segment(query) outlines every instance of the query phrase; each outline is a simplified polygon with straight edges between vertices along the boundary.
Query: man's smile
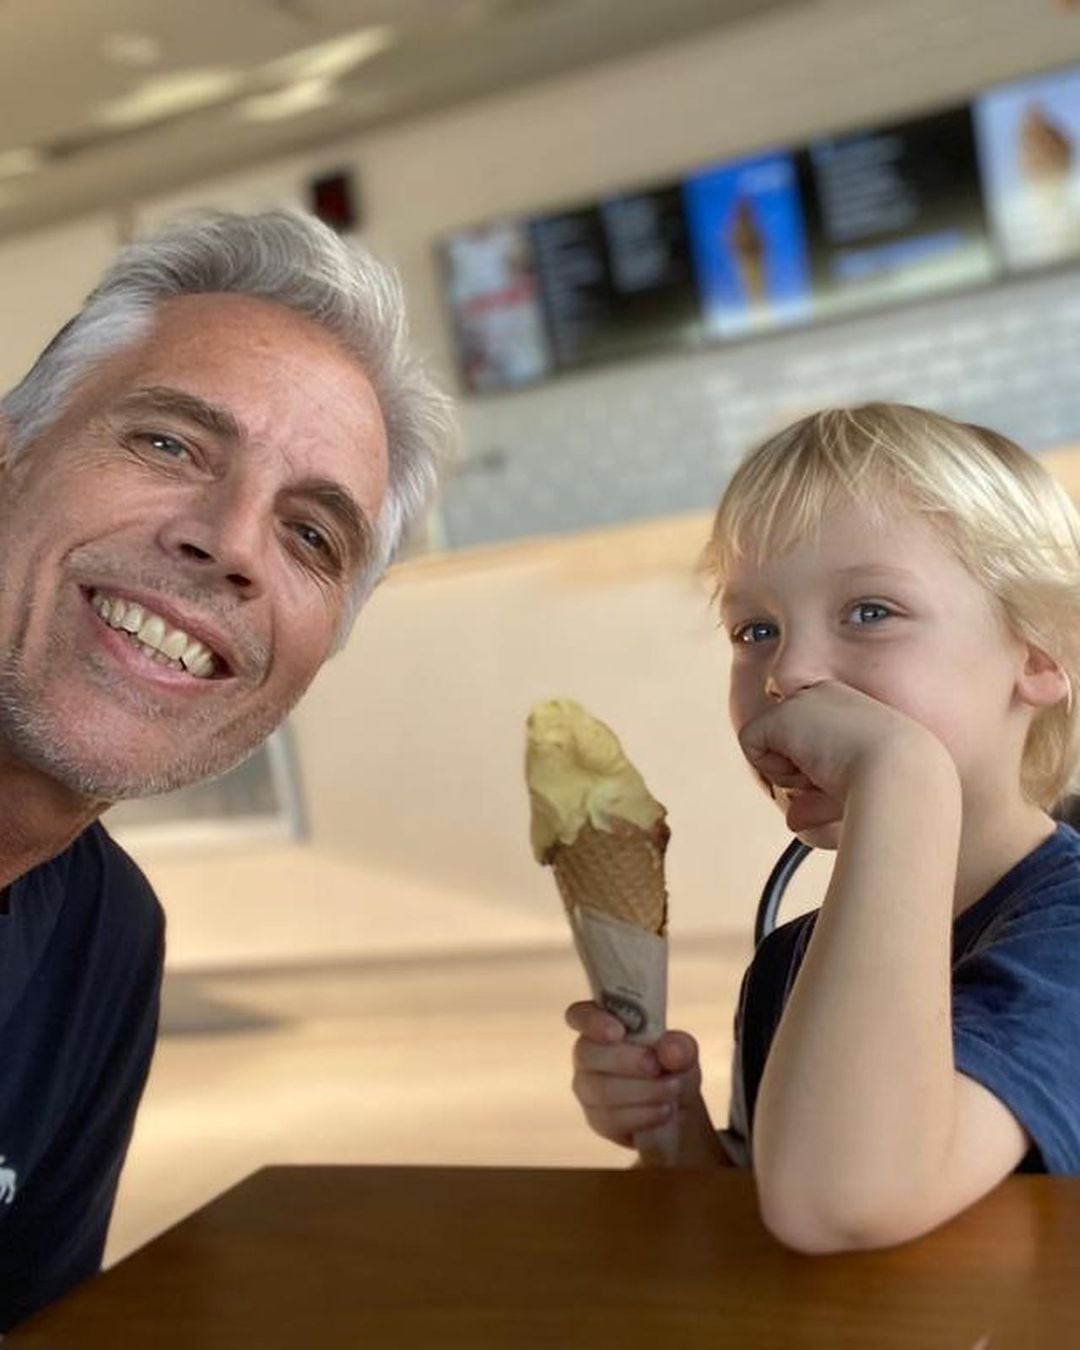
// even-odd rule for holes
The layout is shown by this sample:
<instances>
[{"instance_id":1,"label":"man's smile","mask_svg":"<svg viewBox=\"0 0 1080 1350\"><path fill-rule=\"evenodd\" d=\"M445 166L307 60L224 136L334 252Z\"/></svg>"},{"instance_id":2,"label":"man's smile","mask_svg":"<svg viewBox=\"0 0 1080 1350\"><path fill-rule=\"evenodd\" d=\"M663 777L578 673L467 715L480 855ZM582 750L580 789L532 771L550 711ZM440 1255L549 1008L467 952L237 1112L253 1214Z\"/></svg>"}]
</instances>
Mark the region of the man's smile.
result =
<instances>
[{"instance_id":1,"label":"man's smile","mask_svg":"<svg viewBox=\"0 0 1080 1350\"><path fill-rule=\"evenodd\" d=\"M220 661L210 649L183 629L170 627L160 615L138 603L95 589L90 597L93 608L111 628L125 632L160 663L202 679L210 678L220 666Z\"/></svg>"},{"instance_id":2,"label":"man's smile","mask_svg":"<svg viewBox=\"0 0 1080 1350\"><path fill-rule=\"evenodd\" d=\"M253 639L229 632L222 621L205 613L202 607L151 585L130 589L121 582L103 578L78 582L87 620L98 633L104 649L120 666L168 694L198 694L242 678L246 681L262 679L268 655Z\"/></svg>"}]
</instances>

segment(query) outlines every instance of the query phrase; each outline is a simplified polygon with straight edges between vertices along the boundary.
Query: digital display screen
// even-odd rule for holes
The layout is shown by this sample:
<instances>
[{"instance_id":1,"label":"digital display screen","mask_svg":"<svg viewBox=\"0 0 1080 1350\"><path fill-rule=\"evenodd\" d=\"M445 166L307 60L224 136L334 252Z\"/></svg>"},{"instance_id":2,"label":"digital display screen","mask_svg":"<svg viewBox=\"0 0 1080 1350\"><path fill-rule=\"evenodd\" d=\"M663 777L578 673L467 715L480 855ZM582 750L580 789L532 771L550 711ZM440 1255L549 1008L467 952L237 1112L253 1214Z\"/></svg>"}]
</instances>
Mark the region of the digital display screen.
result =
<instances>
[{"instance_id":1,"label":"digital display screen","mask_svg":"<svg viewBox=\"0 0 1080 1350\"><path fill-rule=\"evenodd\" d=\"M981 197L974 131L970 110L965 107L877 130L817 140L797 159L809 224L809 242L815 314L821 315L933 293L982 282L994 275L996 264Z\"/></svg>"},{"instance_id":2,"label":"digital display screen","mask_svg":"<svg viewBox=\"0 0 1080 1350\"><path fill-rule=\"evenodd\" d=\"M1006 268L1020 270L1080 257L1080 68L1025 78L984 92L975 102L891 125L816 139L803 148L754 154L708 166L676 183L608 196L568 209L461 230L441 245L464 387L474 392L528 385L595 362L727 340L991 282Z\"/></svg>"},{"instance_id":3,"label":"digital display screen","mask_svg":"<svg viewBox=\"0 0 1080 1350\"><path fill-rule=\"evenodd\" d=\"M985 199L995 235L1007 267L1018 269L1049 264L1080 256L1080 71L1072 70L1038 76L992 90L977 98L974 107Z\"/></svg>"},{"instance_id":4,"label":"digital display screen","mask_svg":"<svg viewBox=\"0 0 1080 1350\"><path fill-rule=\"evenodd\" d=\"M695 293L680 191L676 186L607 198L589 207L531 219L530 228L541 281L541 288L556 365L565 369L646 350L680 345L700 337Z\"/></svg>"},{"instance_id":5,"label":"digital display screen","mask_svg":"<svg viewBox=\"0 0 1080 1350\"><path fill-rule=\"evenodd\" d=\"M789 153L773 153L715 166L691 177L684 184L684 196L705 333L712 336L732 336L798 321L810 313L810 276L805 221L794 160Z\"/></svg>"},{"instance_id":6,"label":"digital display screen","mask_svg":"<svg viewBox=\"0 0 1080 1350\"><path fill-rule=\"evenodd\" d=\"M443 262L446 289L453 317L462 382L469 391L481 392L533 384L550 374L552 362L539 293L539 281L528 232L522 222L503 221L458 232L443 243Z\"/></svg>"}]
</instances>

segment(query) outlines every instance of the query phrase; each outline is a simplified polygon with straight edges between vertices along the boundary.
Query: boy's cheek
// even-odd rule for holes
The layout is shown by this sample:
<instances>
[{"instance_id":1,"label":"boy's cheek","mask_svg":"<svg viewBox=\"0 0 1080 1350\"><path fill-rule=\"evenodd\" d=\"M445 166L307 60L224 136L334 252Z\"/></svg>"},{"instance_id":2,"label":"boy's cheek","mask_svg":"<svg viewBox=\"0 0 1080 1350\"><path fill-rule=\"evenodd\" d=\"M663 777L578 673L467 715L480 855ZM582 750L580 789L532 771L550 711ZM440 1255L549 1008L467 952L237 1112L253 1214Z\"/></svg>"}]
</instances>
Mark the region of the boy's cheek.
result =
<instances>
[{"instance_id":1,"label":"boy's cheek","mask_svg":"<svg viewBox=\"0 0 1080 1350\"><path fill-rule=\"evenodd\" d=\"M759 682L752 682L746 678L745 672L741 674L733 673L729 688L728 709L730 722L737 735L741 734L744 727L763 711L769 703Z\"/></svg>"}]
</instances>

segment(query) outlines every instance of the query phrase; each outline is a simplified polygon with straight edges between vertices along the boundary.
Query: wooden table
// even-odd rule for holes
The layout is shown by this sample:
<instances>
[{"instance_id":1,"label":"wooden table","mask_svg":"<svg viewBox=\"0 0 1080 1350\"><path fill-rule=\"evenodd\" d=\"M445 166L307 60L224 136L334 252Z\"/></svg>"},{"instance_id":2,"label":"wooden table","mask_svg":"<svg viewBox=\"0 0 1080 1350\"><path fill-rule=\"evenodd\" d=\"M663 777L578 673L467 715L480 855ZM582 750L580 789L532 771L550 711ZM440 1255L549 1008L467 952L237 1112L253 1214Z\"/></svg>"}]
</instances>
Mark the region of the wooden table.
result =
<instances>
[{"instance_id":1,"label":"wooden table","mask_svg":"<svg viewBox=\"0 0 1080 1350\"><path fill-rule=\"evenodd\" d=\"M811 1259L786 1252L769 1237L757 1218L751 1179L743 1173L322 1167L265 1169L10 1335L4 1349L153 1350L358 1350L484 1350L488 1347L616 1350L745 1347L851 1350L1003 1350L1080 1347L1080 1181L1028 1177L1012 1179L966 1215L924 1240L890 1252Z\"/></svg>"}]
</instances>

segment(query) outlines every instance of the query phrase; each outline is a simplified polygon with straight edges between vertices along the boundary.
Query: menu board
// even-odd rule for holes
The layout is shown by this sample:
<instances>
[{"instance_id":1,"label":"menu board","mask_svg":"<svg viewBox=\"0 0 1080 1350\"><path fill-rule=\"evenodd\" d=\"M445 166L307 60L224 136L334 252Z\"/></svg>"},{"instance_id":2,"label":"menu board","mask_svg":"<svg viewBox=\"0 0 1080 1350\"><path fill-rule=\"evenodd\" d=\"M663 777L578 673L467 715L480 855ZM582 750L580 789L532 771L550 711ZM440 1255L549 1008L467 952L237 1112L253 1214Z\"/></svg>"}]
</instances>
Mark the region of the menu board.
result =
<instances>
[{"instance_id":1,"label":"menu board","mask_svg":"<svg viewBox=\"0 0 1080 1350\"><path fill-rule=\"evenodd\" d=\"M994 232L1007 265L1017 269L1048 264L1080 256L1080 71L1069 70L1040 76L991 90L977 99L974 109L985 194Z\"/></svg>"},{"instance_id":2,"label":"menu board","mask_svg":"<svg viewBox=\"0 0 1080 1350\"><path fill-rule=\"evenodd\" d=\"M461 230L443 244L446 286L455 325L463 382L471 392L533 384L559 372L636 353L725 340L992 281L1006 267L1020 270L1080 258L1080 68L1025 79L987 91L972 104L873 129L817 139L804 148L756 154L705 167L676 184L610 196L570 209Z\"/></svg>"},{"instance_id":3,"label":"menu board","mask_svg":"<svg viewBox=\"0 0 1080 1350\"><path fill-rule=\"evenodd\" d=\"M890 127L815 141L799 157L799 170L809 222L809 242L815 314L820 315L929 294L987 281L997 267L981 197L974 131L970 110L964 107Z\"/></svg>"},{"instance_id":4,"label":"menu board","mask_svg":"<svg viewBox=\"0 0 1080 1350\"><path fill-rule=\"evenodd\" d=\"M732 336L796 321L809 315L811 302L810 275L805 222L794 158L788 153L772 153L711 167L685 181L684 196L705 330L708 335Z\"/></svg>"},{"instance_id":5,"label":"menu board","mask_svg":"<svg viewBox=\"0 0 1080 1350\"><path fill-rule=\"evenodd\" d=\"M642 350L684 344L700 337L692 268L679 188L673 186L604 199L596 205L532 219L530 228L555 364L565 369Z\"/></svg>"},{"instance_id":6,"label":"menu board","mask_svg":"<svg viewBox=\"0 0 1080 1350\"><path fill-rule=\"evenodd\" d=\"M453 316L462 381L469 391L479 392L534 383L550 374L552 363L539 295L539 282L528 233L522 222L503 221L462 231L445 240L443 258L446 288Z\"/></svg>"}]
</instances>

